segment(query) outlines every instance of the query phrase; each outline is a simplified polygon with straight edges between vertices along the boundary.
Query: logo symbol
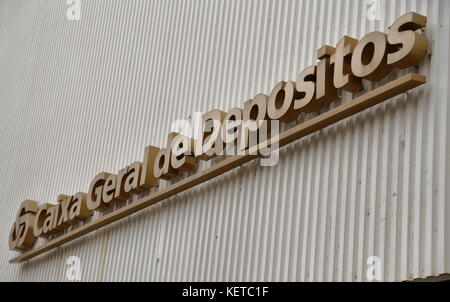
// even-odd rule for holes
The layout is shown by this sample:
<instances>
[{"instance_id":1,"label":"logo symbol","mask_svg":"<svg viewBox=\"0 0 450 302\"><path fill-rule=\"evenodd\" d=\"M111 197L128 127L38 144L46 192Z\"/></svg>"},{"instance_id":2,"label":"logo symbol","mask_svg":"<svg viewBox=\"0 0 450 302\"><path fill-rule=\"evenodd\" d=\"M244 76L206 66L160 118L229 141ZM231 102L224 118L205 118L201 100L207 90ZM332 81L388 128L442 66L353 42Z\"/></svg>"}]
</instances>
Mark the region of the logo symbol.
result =
<instances>
[{"instance_id":1,"label":"logo symbol","mask_svg":"<svg viewBox=\"0 0 450 302\"><path fill-rule=\"evenodd\" d=\"M33 232L33 226L38 207L38 202L30 200L25 200L21 205L17 215L15 221L12 226L10 233L9 240L9 246L11 250L23 250L31 247L34 245L36 238Z\"/></svg>"}]
</instances>

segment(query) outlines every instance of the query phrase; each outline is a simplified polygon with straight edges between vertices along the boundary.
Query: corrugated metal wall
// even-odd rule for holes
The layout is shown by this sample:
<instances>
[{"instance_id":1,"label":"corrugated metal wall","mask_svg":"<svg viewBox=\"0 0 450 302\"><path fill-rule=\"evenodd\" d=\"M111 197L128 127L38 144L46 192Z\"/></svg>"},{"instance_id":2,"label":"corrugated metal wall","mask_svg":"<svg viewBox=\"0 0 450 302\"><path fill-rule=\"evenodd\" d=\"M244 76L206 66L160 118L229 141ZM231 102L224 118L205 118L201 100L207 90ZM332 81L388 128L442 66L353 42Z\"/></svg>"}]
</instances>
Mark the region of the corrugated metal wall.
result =
<instances>
[{"instance_id":1,"label":"corrugated metal wall","mask_svg":"<svg viewBox=\"0 0 450 302\"><path fill-rule=\"evenodd\" d=\"M74 254L82 260L82 280L233 280L366 281L367 256L378 256L382 259L383 281L411 279L450 272L449 130L448 113L450 6L449 1L387 1L384 21L367 20L367 1L337 0L308 1L224 0L191 1L173 0L81 0L81 21L67 21L65 0L0 0L0 252L0 280L65 281L66 258ZM16 253L8 251L7 237L20 202L28 198L54 202L58 194L86 191L92 178L100 171L115 172L129 163L142 159L145 145L164 146L172 121L187 118L193 111L229 110L261 92L268 93L279 80L295 79L299 71L315 62L315 49L327 43L333 45L345 34L358 38L373 30L384 31L399 16L408 11L416 11L430 17L426 34L432 42L431 54L418 70L429 76L429 84L287 147L281 152L281 160L276 167L261 167L256 163L244 167L21 265L7 264ZM344 93L344 101L352 97Z\"/></svg>"}]
</instances>

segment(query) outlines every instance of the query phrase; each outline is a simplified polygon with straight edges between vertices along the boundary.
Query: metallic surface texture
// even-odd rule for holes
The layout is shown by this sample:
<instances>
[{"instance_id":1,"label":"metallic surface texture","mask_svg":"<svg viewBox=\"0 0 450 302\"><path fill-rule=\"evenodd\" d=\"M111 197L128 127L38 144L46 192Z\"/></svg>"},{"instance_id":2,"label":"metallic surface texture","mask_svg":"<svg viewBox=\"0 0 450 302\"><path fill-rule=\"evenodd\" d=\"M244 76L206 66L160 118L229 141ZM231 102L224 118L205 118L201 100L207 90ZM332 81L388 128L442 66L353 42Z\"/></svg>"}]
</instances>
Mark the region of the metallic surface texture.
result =
<instances>
[{"instance_id":1,"label":"metallic surface texture","mask_svg":"<svg viewBox=\"0 0 450 302\"><path fill-rule=\"evenodd\" d=\"M397 281L450 273L450 151L449 94L450 2L446 0L386 1L383 20L370 21L367 14L371 1L347 0L273 0L81 0L81 21L69 21L65 13L69 7L65 0L2 0L0 7L0 281L66 281L67 257L76 255L81 261L83 281L366 281L367 257L378 256L382 263L382 281ZM385 31L397 17L411 10L429 17L425 34L430 40L430 54L419 67L396 72L378 84L363 83L367 91L412 70L428 76L428 84L281 149L280 163L274 167L261 167L255 161L225 175L20 265L7 264L17 254L8 250L8 235L19 205L25 198L54 203L58 194L71 194L87 190L93 177L101 171L113 172L142 157L146 145L164 146L172 121L188 118L194 111L227 110L239 106L258 93L268 93L279 80L294 80L300 71L316 62L316 49L325 44L335 45L343 34L359 38L374 30ZM343 103L353 97L343 93Z\"/></svg>"}]
</instances>

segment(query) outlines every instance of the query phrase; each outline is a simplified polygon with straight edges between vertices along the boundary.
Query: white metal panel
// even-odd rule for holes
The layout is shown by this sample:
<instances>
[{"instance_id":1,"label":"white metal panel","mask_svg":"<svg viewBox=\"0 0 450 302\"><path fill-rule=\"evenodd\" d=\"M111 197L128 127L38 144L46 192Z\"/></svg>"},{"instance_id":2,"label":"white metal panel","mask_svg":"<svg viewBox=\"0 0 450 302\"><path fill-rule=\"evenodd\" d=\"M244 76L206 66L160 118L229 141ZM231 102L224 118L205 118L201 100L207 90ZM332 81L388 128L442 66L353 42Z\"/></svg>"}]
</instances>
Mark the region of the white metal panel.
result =
<instances>
[{"instance_id":1,"label":"white metal panel","mask_svg":"<svg viewBox=\"0 0 450 302\"><path fill-rule=\"evenodd\" d=\"M82 280L219 281L271 280L276 281L366 281L367 256L379 256L383 264L383 280L393 281L450 273L449 132L448 113L450 10L448 1L386 1L385 21L368 21L366 1L346 0L323 1L211 0L81 0L81 21L67 21L65 0L5 0L0 2L0 188L0 250L1 280L65 281L66 258L73 254L82 260ZM20 202L28 198L40 201L55 201L57 194L86 191L92 178L100 171L115 172L129 163L142 159L145 145L163 146L172 121L186 118L195 111L226 110L239 106L259 92L267 93L280 80L295 79L298 73L315 62L315 49L325 44L335 45L341 36L348 35L358 38L373 30L385 31L395 18L409 11L416 11L430 17L426 34L431 40L431 54L418 70L429 77L429 84L315 134L283 149L279 165L269 168L252 163L21 265L7 264L15 254L7 249L7 237ZM352 96L343 94L344 102Z\"/></svg>"}]
</instances>

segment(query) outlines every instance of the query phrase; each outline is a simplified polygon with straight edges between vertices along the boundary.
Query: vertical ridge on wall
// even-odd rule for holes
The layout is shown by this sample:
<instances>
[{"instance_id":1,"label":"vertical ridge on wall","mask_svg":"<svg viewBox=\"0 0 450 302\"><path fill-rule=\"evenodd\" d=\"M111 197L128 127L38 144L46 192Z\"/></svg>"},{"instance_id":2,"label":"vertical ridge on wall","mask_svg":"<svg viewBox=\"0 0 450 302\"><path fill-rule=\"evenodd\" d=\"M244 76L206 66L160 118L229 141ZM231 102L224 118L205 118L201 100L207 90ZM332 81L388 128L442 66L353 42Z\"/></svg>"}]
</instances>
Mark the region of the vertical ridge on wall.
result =
<instances>
[{"instance_id":1,"label":"vertical ridge on wall","mask_svg":"<svg viewBox=\"0 0 450 302\"><path fill-rule=\"evenodd\" d=\"M64 0L2 0L0 4L0 167L0 205L2 210L0 236L0 280L24 281L29 280L66 281L67 257L74 255L81 259L82 281L367 281L368 258L375 255L381 260L382 280L397 281L450 273L450 214L449 197L450 177L448 102L449 68L450 4L444 0L419 1L415 0L386 1L384 20L371 21L367 18L368 2L353 0L254 0L238 1L216 0L81 0L81 21L69 21L66 16L68 6ZM385 31L397 17L412 10L429 17L425 33L430 40L430 54L419 67L393 73L382 84L412 70L427 75L429 84L282 148L279 163L273 167L260 167L257 162L252 162L194 189L169 199L21 265L7 264L16 253L8 251L8 234L20 202L30 198L42 202L55 202L57 194L71 194L88 189L90 180L100 171L116 172L131 162L142 159L145 145L165 146L173 121L192 118L194 113L217 109L225 111L238 106L258 93L267 93L280 80L295 80L299 72L316 62L316 49L326 44L335 45L344 34L359 39L372 30ZM349 93L342 93L342 100L323 108L323 112L353 98ZM367 91L380 85L364 82Z\"/></svg>"}]
</instances>

